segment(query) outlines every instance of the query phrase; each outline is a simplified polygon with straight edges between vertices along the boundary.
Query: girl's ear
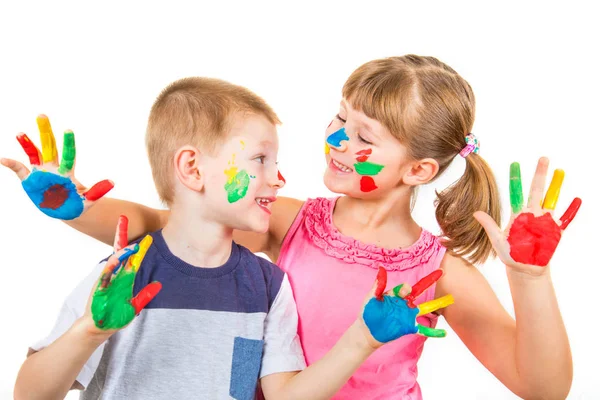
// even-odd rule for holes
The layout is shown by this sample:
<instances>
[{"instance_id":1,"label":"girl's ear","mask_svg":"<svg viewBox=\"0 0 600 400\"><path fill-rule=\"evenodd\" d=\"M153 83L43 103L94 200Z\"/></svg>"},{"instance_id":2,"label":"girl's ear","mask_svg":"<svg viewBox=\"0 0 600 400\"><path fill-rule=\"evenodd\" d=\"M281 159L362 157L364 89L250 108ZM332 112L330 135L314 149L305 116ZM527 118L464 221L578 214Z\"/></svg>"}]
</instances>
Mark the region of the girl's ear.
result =
<instances>
[{"instance_id":1,"label":"girl's ear","mask_svg":"<svg viewBox=\"0 0 600 400\"><path fill-rule=\"evenodd\" d=\"M435 178L439 170L439 165L437 161L431 158L418 160L410 164L408 168L402 177L402 183L411 186L416 186L428 183L434 178Z\"/></svg>"}]
</instances>

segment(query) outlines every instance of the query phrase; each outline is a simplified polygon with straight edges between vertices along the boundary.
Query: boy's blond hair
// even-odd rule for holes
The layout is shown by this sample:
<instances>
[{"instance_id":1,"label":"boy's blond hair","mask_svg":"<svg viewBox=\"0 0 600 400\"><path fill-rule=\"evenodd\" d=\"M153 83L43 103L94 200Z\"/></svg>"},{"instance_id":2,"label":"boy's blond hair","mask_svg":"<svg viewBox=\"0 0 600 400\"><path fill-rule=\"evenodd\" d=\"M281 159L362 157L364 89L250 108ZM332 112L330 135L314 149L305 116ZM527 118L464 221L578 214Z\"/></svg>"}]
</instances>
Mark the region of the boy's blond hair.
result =
<instances>
[{"instance_id":1,"label":"boy's blond hair","mask_svg":"<svg viewBox=\"0 0 600 400\"><path fill-rule=\"evenodd\" d=\"M167 86L160 94L152 106L148 122L146 136L146 144L154 181L161 200L168 205L172 204L174 195L173 163L176 150L185 145L195 146L209 153L214 152L216 147L226 138L234 116L240 113L246 113L264 116L274 125L280 124L280 120L270 106L261 98L248 89L218 79L198 77L191 77L178 80Z\"/></svg>"}]
</instances>

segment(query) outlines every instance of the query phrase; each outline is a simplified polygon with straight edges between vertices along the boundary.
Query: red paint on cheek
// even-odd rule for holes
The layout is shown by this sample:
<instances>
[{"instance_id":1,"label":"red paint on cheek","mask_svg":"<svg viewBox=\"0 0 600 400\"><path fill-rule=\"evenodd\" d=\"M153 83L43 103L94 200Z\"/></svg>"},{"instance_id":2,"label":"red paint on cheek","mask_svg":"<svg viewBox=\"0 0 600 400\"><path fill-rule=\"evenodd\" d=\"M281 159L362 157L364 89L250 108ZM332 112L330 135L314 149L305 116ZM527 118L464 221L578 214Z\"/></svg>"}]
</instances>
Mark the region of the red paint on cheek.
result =
<instances>
[{"instance_id":1,"label":"red paint on cheek","mask_svg":"<svg viewBox=\"0 0 600 400\"><path fill-rule=\"evenodd\" d=\"M510 245L510 255L515 261L526 264L541 266L547 266L561 238L561 230L549 213L539 217L535 217L532 213L523 213L514 220L509 232L508 241Z\"/></svg>"},{"instance_id":2,"label":"red paint on cheek","mask_svg":"<svg viewBox=\"0 0 600 400\"><path fill-rule=\"evenodd\" d=\"M55 210L62 206L68 198L69 192L64 186L59 184L55 184L46 190L43 195L43 200L41 204L40 203L40 208L46 208Z\"/></svg>"},{"instance_id":3,"label":"red paint on cheek","mask_svg":"<svg viewBox=\"0 0 600 400\"><path fill-rule=\"evenodd\" d=\"M372 152L372 149L365 149L355 153L358 157L356 157L356 160L359 162L363 162L367 161L369 156Z\"/></svg>"},{"instance_id":4,"label":"red paint on cheek","mask_svg":"<svg viewBox=\"0 0 600 400\"><path fill-rule=\"evenodd\" d=\"M286 180L285 179L280 172L279 170L278 172L278 179L282 181L283 181L284 185L286 182Z\"/></svg>"},{"instance_id":5,"label":"red paint on cheek","mask_svg":"<svg viewBox=\"0 0 600 400\"><path fill-rule=\"evenodd\" d=\"M372 177L370 176L362 176L360 182L360 188L362 192L369 192L374 190L378 188L375 183Z\"/></svg>"}]
</instances>

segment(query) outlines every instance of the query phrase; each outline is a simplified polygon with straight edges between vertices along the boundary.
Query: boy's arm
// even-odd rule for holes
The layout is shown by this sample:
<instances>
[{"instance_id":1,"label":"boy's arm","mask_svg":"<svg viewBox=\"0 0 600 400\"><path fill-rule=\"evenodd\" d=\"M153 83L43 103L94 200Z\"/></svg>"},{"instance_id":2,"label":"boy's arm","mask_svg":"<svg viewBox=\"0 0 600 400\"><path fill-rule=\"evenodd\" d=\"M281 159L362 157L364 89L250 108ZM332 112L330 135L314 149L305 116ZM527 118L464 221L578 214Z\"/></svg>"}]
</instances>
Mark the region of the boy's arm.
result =
<instances>
[{"instance_id":1,"label":"boy's arm","mask_svg":"<svg viewBox=\"0 0 600 400\"><path fill-rule=\"evenodd\" d=\"M30 354L20 369L15 386L14 395L15 399L45 399L64 398L69 390L73 388L84 388L75 381L78 375L94 352L110 335L91 333L89 327L85 325L90 323L81 317L67 332L47 347L37 352Z\"/></svg>"}]
</instances>

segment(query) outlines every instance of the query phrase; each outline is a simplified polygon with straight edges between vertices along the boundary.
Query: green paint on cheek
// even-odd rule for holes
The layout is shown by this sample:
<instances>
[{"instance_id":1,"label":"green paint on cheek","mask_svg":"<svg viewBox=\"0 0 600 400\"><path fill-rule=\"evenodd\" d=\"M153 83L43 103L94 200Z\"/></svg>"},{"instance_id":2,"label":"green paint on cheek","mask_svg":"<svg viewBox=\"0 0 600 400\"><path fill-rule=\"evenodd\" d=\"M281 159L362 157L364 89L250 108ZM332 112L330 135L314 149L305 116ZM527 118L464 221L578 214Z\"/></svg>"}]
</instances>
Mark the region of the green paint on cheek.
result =
<instances>
[{"instance_id":1,"label":"green paint on cheek","mask_svg":"<svg viewBox=\"0 0 600 400\"><path fill-rule=\"evenodd\" d=\"M136 274L130 271L126 271L123 267L115 277L107 288L99 288L94 292L91 309L93 318L95 323L98 328L106 330L111 329L119 329L125 326L131 322L135 316L135 309L130 303L132 298L133 286Z\"/></svg>"},{"instance_id":2,"label":"green paint on cheek","mask_svg":"<svg viewBox=\"0 0 600 400\"><path fill-rule=\"evenodd\" d=\"M509 187L511 207L514 214L516 214L520 212L523 206L523 194L521 176L520 170L520 166L518 162L513 162L510 167L510 182Z\"/></svg>"},{"instance_id":3,"label":"green paint on cheek","mask_svg":"<svg viewBox=\"0 0 600 400\"><path fill-rule=\"evenodd\" d=\"M235 176L229 178L224 187L227 193L229 203L233 203L243 198L246 194L249 186L250 180L248 173L244 170L240 170Z\"/></svg>"},{"instance_id":4,"label":"green paint on cheek","mask_svg":"<svg viewBox=\"0 0 600 400\"><path fill-rule=\"evenodd\" d=\"M369 175L367 176L377 175L384 167L383 165L372 163L367 161L365 162L359 162L354 164L354 167L356 171L359 175Z\"/></svg>"}]
</instances>

